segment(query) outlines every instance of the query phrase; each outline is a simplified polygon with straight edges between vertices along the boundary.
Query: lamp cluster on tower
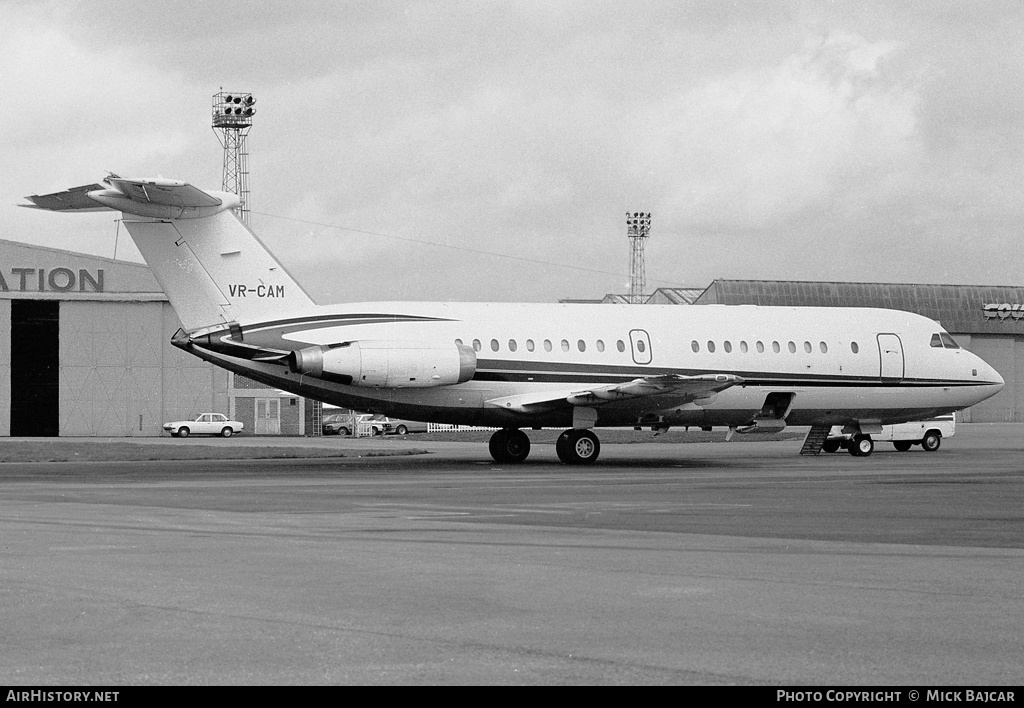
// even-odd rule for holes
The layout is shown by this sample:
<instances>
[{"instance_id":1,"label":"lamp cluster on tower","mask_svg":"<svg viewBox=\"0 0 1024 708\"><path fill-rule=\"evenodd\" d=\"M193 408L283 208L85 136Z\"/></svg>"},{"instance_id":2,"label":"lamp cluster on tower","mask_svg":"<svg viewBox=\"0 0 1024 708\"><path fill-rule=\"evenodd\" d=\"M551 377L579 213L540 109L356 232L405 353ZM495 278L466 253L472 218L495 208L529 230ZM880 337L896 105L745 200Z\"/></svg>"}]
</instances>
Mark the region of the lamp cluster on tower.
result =
<instances>
[{"instance_id":1,"label":"lamp cluster on tower","mask_svg":"<svg viewBox=\"0 0 1024 708\"><path fill-rule=\"evenodd\" d=\"M630 293L629 302L635 304L642 304L646 287L644 253L644 241L650 235L651 213L635 212L626 212L627 235L631 243Z\"/></svg>"},{"instance_id":2,"label":"lamp cluster on tower","mask_svg":"<svg viewBox=\"0 0 1024 708\"><path fill-rule=\"evenodd\" d=\"M254 107L256 100L249 92L226 92L222 90L213 96L212 126L224 150L222 190L239 195L240 205L236 211L242 222L248 224L249 207L247 134L252 125L252 118L256 111Z\"/></svg>"},{"instance_id":3,"label":"lamp cluster on tower","mask_svg":"<svg viewBox=\"0 0 1024 708\"><path fill-rule=\"evenodd\" d=\"M220 92L213 97L213 127L238 127L251 125L251 119L256 111L254 107L256 100L250 93L240 93Z\"/></svg>"}]
</instances>

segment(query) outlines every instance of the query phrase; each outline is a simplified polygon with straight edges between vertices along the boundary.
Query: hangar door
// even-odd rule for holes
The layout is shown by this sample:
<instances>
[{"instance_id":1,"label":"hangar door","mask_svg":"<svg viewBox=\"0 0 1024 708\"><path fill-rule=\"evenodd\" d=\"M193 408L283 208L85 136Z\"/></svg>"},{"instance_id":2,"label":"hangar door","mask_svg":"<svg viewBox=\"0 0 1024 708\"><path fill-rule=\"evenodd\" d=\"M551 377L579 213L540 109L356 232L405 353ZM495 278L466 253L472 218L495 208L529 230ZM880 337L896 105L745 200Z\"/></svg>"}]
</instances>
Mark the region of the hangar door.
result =
<instances>
[{"instance_id":1,"label":"hangar door","mask_svg":"<svg viewBox=\"0 0 1024 708\"><path fill-rule=\"evenodd\" d=\"M178 351L169 345L162 314L162 304L158 302L120 302L66 301L61 303L61 333L60 352L61 405L60 432L61 436L137 436L159 434L163 421L206 412L206 408L172 412L178 414L167 418L163 409L165 395L163 377L166 350ZM210 387L209 373L204 383Z\"/></svg>"},{"instance_id":2,"label":"hangar door","mask_svg":"<svg viewBox=\"0 0 1024 708\"><path fill-rule=\"evenodd\" d=\"M10 436L57 436L59 432L59 302L55 300L26 300L16 299L11 301L11 379Z\"/></svg>"}]
</instances>

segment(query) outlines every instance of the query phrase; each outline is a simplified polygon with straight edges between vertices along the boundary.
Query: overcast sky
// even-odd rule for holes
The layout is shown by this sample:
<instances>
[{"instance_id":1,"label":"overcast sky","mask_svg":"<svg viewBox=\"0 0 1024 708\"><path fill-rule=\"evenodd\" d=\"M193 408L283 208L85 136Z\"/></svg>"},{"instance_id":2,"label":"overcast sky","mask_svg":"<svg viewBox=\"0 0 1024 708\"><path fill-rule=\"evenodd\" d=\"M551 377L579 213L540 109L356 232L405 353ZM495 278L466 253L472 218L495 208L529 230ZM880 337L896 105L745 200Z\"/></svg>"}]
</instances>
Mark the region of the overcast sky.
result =
<instances>
[{"instance_id":1,"label":"overcast sky","mask_svg":"<svg viewBox=\"0 0 1024 708\"><path fill-rule=\"evenodd\" d=\"M112 257L117 236L115 214L53 215L14 207L22 197L97 181L108 171L135 177L164 176L219 190L223 152L211 125L212 96L221 89L254 93L258 111L249 135L252 226L315 297L324 303L370 299L544 301L628 292L629 256L625 212L653 212L647 255L648 291L660 286L704 286L716 278L1024 285L1021 236L1024 212L1024 2L725 2L557 2L296 2L42 2L0 1L0 183L6 195L0 238ZM121 229L117 256L138 259Z\"/></svg>"}]
</instances>

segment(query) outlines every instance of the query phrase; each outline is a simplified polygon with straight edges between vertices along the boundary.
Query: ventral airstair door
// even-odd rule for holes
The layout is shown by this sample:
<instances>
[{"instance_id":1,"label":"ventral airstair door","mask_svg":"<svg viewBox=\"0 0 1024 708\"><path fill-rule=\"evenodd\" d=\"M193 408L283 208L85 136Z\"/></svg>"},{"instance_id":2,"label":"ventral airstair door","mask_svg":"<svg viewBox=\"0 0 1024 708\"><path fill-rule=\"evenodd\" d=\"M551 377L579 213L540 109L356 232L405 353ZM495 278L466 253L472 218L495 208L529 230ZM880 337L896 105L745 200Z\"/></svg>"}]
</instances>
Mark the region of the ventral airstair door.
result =
<instances>
[{"instance_id":1,"label":"ventral airstair door","mask_svg":"<svg viewBox=\"0 0 1024 708\"><path fill-rule=\"evenodd\" d=\"M880 378L884 380L901 380L904 375L904 355L900 338L894 334L877 334L880 360Z\"/></svg>"}]
</instances>

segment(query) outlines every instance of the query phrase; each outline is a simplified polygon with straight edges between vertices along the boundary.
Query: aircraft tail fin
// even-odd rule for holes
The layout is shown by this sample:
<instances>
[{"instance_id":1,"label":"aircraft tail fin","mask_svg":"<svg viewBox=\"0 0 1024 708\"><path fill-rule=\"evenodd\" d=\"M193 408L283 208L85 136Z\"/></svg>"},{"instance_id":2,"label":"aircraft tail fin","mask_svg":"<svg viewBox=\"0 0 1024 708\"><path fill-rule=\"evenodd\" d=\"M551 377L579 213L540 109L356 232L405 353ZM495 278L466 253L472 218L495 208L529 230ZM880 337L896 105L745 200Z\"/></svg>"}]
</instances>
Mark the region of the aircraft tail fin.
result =
<instances>
[{"instance_id":1,"label":"aircraft tail fin","mask_svg":"<svg viewBox=\"0 0 1024 708\"><path fill-rule=\"evenodd\" d=\"M189 332L242 319L269 318L316 304L254 234L231 210L239 205L238 196L229 193L202 191L184 182L162 179L125 179L112 174L100 184L88 185L53 194L27 197L34 204L25 206L53 211L72 212L112 209L123 212L125 226L169 299L185 330Z\"/></svg>"}]
</instances>

